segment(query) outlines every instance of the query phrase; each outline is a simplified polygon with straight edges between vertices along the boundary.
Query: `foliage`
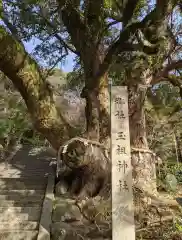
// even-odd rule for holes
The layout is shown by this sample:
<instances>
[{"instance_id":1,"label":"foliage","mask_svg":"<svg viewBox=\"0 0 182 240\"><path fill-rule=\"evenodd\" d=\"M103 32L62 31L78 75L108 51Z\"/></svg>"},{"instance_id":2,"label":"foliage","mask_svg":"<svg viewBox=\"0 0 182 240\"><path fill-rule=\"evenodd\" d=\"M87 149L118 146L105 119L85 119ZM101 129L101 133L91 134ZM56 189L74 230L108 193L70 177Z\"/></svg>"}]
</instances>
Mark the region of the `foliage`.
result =
<instances>
[{"instance_id":1,"label":"foliage","mask_svg":"<svg viewBox=\"0 0 182 240\"><path fill-rule=\"evenodd\" d=\"M24 104L22 99L19 95L17 96L10 92L11 93L5 92L7 93L2 96L0 96L1 98L1 106L5 105L4 106L6 111L4 118L1 118L0 131L0 137L3 138L7 137L10 135L15 135L19 136L27 129L29 129L30 124L29 119L26 112Z\"/></svg>"},{"instance_id":2,"label":"foliage","mask_svg":"<svg viewBox=\"0 0 182 240\"><path fill-rule=\"evenodd\" d=\"M0 123L0 140L2 145L4 145L4 151L6 147L7 148L9 143L12 144L11 142L12 138L17 140L14 144L18 144L20 141L27 141L32 144L34 145L38 145L42 144L46 141L42 139L41 140L40 134L34 134L33 138L27 138L24 134L28 131L32 131L33 127L26 108L24 101L18 92L14 90L4 90L4 83L6 83L7 79L5 79L1 78L1 82L0 82L2 90L0 94L0 105L1 113L0 111L1 116Z\"/></svg>"},{"instance_id":3,"label":"foliage","mask_svg":"<svg viewBox=\"0 0 182 240\"><path fill-rule=\"evenodd\" d=\"M175 221L175 225L176 229L180 232L182 232L182 220L179 218L178 217Z\"/></svg>"},{"instance_id":4,"label":"foliage","mask_svg":"<svg viewBox=\"0 0 182 240\"><path fill-rule=\"evenodd\" d=\"M181 21L180 9L177 1L172 0L168 1L131 0L123 1L108 0L103 2L99 0L83 1L68 0L50 1L37 0L19 1L4 0L1 9L1 17L6 29L2 31L0 38L4 41L3 32L9 31L15 44L20 47L17 43L25 43L36 39L35 47L31 55L43 66L48 66L48 71L54 69L60 62L64 63L66 57L70 52L74 53L77 70L67 76L68 87L81 89L83 81L90 91L99 84L100 79L107 74L114 79L114 83L136 88L147 88L145 105L149 146L166 162L170 159L175 159L175 150L172 136L181 132L181 99L182 95L180 58L181 54L181 44L180 37ZM2 137L12 135L20 136L25 129L29 129L29 119L23 106L8 101L8 121L1 124L1 131ZM29 89L25 75L28 68L18 72L16 68L19 63L8 60L20 55L21 60L21 51L12 54L12 58L7 57L4 64L3 53L1 59L0 69L9 74L5 66L9 64L13 70L11 77L13 82L21 82L20 88L29 93ZM35 88L38 94L36 109L41 109L42 90L47 91L46 84L39 76L39 67L33 69L33 78L37 80ZM57 143L60 144L60 136L56 136L54 124L50 130L54 130L54 137L58 139ZM164 81L170 82L178 88L173 88L168 84L158 84ZM53 123L63 120L56 115L56 119L52 116L48 119L53 118ZM48 106L51 101L51 93L46 95ZM64 132L65 125L62 129L58 128L59 132ZM170 167L166 172L176 171ZM44 126L39 123L39 130ZM43 118L37 116L38 120ZM33 97L30 92L29 96Z\"/></svg>"},{"instance_id":5,"label":"foliage","mask_svg":"<svg viewBox=\"0 0 182 240\"><path fill-rule=\"evenodd\" d=\"M67 78L67 86L72 89L74 89L81 90L82 89L84 85L84 81L83 72L80 70L79 70L72 72L68 73Z\"/></svg>"},{"instance_id":6,"label":"foliage","mask_svg":"<svg viewBox=\"0 0 182 240\"><path fill-rule=\"evenodd\" d=\"M181 100L179 94L179 90L175 87L168 83L163 83L154 88L149 91L147 99L145 103L146 114L147 126L147 130L148 140L150 148L154 150L159 156L161 156L164 161L166 161L171 158L176 158L175 145L175 136L176 130L179 136L181 132L181 120L180 122L181 114Z\"/></svg>"}]
</instances>

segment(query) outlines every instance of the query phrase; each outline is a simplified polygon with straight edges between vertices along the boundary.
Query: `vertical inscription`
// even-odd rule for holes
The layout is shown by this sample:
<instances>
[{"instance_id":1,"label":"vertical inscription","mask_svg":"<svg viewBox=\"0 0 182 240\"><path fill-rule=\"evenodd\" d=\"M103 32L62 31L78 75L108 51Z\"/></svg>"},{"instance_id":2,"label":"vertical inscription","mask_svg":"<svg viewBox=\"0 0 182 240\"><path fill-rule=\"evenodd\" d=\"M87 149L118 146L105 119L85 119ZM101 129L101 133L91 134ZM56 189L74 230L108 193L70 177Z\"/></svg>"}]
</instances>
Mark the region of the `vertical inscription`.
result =
<instances>
[{"instance_id":1,"label":"vertical inscription","mask_svg":"<svg viewBox=\"0 0 182 240\"><path fill-rule=\"evenodd\" d=\"M112 240L135 240L134 210L133 202L132 179L132 171L130 151L129 123L128 110L128 100L127 87L113 86L111 89L111 127L112 149Z\"/></svg>"}]
</instances>

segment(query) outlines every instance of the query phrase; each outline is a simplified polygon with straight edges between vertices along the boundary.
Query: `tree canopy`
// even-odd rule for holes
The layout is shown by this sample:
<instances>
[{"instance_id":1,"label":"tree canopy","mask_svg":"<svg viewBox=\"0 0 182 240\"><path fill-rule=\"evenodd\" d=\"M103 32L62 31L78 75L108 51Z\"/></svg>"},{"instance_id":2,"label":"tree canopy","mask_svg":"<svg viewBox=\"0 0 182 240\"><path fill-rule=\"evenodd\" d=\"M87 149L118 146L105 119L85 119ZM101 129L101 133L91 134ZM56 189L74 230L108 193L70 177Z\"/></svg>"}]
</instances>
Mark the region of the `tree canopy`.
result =
<instances>
[{"instance_id":1,"label":"tree canopy","mask_svg":"<svg viewBox=\"0 0 182 240\"><path fill-rule=\"evenodd\" d=\"M108 79L112 78L113 84L124 85L128 87L131 149L131 158L133 166L133 180L135 188L141 186L141 191L149 193L154 189L154 195L157 196L156 172L155 152L166 161L178 153L174 151L173 138L177 144L181 132L181 128L182 66L181 54L182 46L182 6L180 0L81 0L29 0L25 1L19 0L0 0L0 11L1 16L0 29L0 72L12 82L23 98L29 113L34 128L46 137L53 147L58 150L65 141L78 135L80 131L69 123L64 116L62 109L58 108L54 90L47 77L52 75L62 82L67 81L69 88L75 88L80 97L85 99L86 132L81 132L82 137L95 144L96 152L100 154L99 160L94 155L93 159L82 158L88 149L85 147L83 138L72 139L66 157L62 155L63 161L72 173L73 191L76 187L80 195L92 197L101 192L102 186L110 186L110 177L111 167L103 148L109 152L110 128L109 96ZM66 75L56 69L59 64L64 63L68 54L73 54L75 58L75 67L73 72ZM26 45L35 40L35 49L31 52L26 51ZM20 114L17 119L23 126L27 124L27 120ZM142 194L139 202L145 204L145 200ZM14 116L15 112L13 110L9 112Z\"/></svg>"}]
</instances>

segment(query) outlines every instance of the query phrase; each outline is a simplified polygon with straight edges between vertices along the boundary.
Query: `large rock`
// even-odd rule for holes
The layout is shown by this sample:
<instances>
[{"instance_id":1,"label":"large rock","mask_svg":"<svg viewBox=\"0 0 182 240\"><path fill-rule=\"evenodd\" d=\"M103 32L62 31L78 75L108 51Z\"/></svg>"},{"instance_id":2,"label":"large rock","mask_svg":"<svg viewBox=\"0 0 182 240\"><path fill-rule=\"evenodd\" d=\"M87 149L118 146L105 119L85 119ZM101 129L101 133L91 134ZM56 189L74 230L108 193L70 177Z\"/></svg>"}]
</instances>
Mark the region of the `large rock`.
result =
<instances>
[{"instance_id":1,"label":"large rock","mask_svg":"<svg viewBox=\"0 0 182 240\"><path fill-rule=\"evenodd\" d=\"M51 232L52 234L52 240L80 240L85 239L85 235L87 234L88 230L88 228L81 224L83 223L76 224L78 225L69 224L61 222L57 222L52 224Z\"/></svg>"},{"instance_id":2,"label":"large rock","mask_svg":"<svg viewBox=\"0 0 182 240\"><path fill-rule=\"evenodd\" d=\"M62 202L60 199L55 205L53 214L52 218L53 222L64 221L62 222L73 221L78 221L82 219L82 216L78 207L72 202L66 199L62 199Z\"/></svg>"},{"instance_id":3,"label":"large rock","mask_svg":"<svg viewBox=\"0 0 182 240\"><path fill-rule=\"evenodd\" d=\"M110 240L112 237L111 227L108 231L108 225L102 225L96 226L96 224L85 223L83 224L82 222L74 223L69 224L61 222L57 222L52 224L51 232L52 234L52 240L84 240L93 240L91 239L98 240L104 239L106 240Z\"/></svg>"},{"instance_id":4,"label":"large rock","mask_svg":"<svg viewBox=\"0 0 182 240\"><path fill-rule=\"evenodd\" d=\"M168 191L176 191L177 187L177 181L176 177L172 174L167 174L165 180L165 184L167 192Z\"/></svg>"}]
</instances>

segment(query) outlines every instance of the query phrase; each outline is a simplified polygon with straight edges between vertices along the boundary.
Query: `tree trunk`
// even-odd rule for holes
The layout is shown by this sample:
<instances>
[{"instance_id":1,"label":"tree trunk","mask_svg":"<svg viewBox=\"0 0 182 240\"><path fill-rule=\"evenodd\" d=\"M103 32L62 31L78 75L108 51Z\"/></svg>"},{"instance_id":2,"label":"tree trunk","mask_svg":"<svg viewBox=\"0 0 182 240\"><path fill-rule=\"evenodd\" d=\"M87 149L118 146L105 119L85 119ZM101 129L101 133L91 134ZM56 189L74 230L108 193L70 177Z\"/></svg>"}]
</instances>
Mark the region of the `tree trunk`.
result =
<instances>
[{"instance_id":1,"label":"tree trunk","mask_svg":"<svg viewBox=\"0 0 182 240\"><path fill-rule=\"evenodd\" d=\"M56 150L69 138L70 128L66 123L57 110L54 101L52 92L47 82L42 76L38 66L36 63L26 52L23 46L18 42L1 26L0 29L0 69L13 83L18 90L25 101L33 123L35 128L47 138L51 144ZM107 185L105 181L108 176L108 171L110 170L108 160L104 150L96 142L96 146L93 151L92 144L89 145L89 149L87 149L87 142L84 140L81 144L79 140L72 143L74 144L69 144L66 154L62 153L62 158L64 162L69 168L71 172L68 173L68 182L71 182L71 187L74 193L80 194L84 197L89 196L93 196L99 193L103 186ZM89 91L87 96L88 114L88 128L89 132L93 132L90 129L99 130L99 126L100 115L99 108L101 100L101 90L98 94L96 91ZM93 156L86 156L90 153ZM97 120L96 124L93 120Z\"/></svg>"},{"instance_id":2,"label":"tree trunk","mask_svg":"<svg viewBox=\"0 0 182 240\"><path fill-rule=\"evenodd\" d=\"M85 88L82 92L81 97L85 98L86 102L85 110L86 124L86 134L88 139L93 139L91 140L99 141L100 137L99 124L99 101L98 96L95 90L90 90Z\"/></svg>"},{"instance_id":3,"label":"tree trunk","mask_svg":"<svg viewBox=\"0 0 182 240\"><path fill-rule=\"evenodd\" d=\"M180 138L179 138L177 130L174 128L174 141L176 153L177 162L179 163L180 162L181 164L182 160L181 148L180 143Z\"/></svg>"},{"instance_id":4,"label":"tree trunk","mask_svg":"<svg viewBox=\"0 0 182 240\"><path fill-rule=\"evenodd\" d=\"M0 69L13 83L16 88L20 93L25 101L27 107L30 114L35 128L46 137L51 144L56 150L63 142L63 136L68 136L68 127L64 121L61 117L57 110L54 102L53 95L46 80L42 77L41 72L38 66L35 61L31 58L25 50L23 46L7 32L3 26L0 26Z\"/></svg>"},{"instance_id":5,"label":"tree trunk","mask_svg":"<svg viewBox=\"0 0 182 240\"><path fill-rule=\"evenodd\" d=\"M100 132L100 142L106 143L109 149L110 146L109 142L110 136L111 127L110 116L110 98L109 93L108 78L106 74L100 81L99 90L98 96L100 104L99 113Z\"/></svg>"},{"instance_id":6,"label":"tree trunk","mask_svg":"<svg viewBox=\"0 0 182 240\"><path fill-rule=\"evenodd\" d=\"M130 126L130 134L132 153L131 159L132 161L134 182L135 186L148 192L157 192L156 181L155 157L155 156L149 148L146 135L146 126L144 109L144 105L145 97L147 89L142 89L137 85L129 88L129 104Z\"/></svg>"},{"instance_id":7,"label":"tree trunk","mask_svg":"<svg viewBox=\"0 0 182 240\"><path fill-rule=\"evenodd\" d=\"M85 95L84 96L86 100L85 115L86 115L87 125L87 135L89 139L96 140L100 142L105 142L107 141L110 134L110 124L109 103L109 98L108 83L107 76L104 77L100 79L99 80L99 84L98 88L88 89Z\"/></svg>"}]
</instances>

